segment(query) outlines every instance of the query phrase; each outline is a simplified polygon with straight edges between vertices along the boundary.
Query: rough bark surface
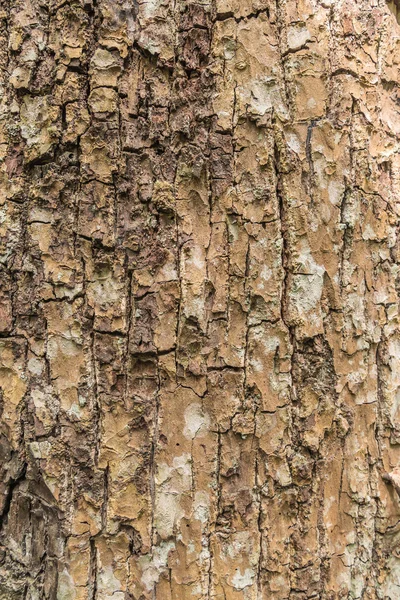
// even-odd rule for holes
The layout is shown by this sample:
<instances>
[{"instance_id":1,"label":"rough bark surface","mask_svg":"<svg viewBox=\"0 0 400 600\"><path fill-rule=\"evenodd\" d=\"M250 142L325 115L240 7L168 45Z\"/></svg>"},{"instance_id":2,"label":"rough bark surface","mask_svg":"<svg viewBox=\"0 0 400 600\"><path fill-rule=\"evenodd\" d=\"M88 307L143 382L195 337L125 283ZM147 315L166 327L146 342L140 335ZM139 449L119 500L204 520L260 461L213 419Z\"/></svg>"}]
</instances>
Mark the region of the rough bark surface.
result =
<instances>
[{"instance_id":1,"label":"rough bark surface","mask_svg":"<svg viewBox=\"0 0 400 600\"><path fill-rule=\"evenodd\" d=\"M400 503L396 492L400 454L399 216L400 212L400 28L397 22L398 2L371 0L2 0L0 8L1 121L0 146L0 311L1 455L0 599L5 600L212 600L395 599L400 597Z\"/></svg>"}]
</instances>

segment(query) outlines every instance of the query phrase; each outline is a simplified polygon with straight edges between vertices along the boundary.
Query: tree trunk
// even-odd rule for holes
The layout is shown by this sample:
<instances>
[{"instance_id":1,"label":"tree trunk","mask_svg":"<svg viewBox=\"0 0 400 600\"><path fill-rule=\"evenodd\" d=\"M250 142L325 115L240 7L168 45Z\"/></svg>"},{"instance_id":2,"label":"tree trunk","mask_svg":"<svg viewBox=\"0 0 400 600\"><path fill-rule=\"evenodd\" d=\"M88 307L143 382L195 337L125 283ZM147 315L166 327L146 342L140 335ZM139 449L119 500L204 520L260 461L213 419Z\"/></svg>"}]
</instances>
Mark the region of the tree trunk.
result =
<instances>
[{"instance_id":1,"label":"tree trunk","mask_svg":"<svg viewBox=\"0 0 400 600\"><path fill-rule=\"evenodd\" d=\"M396 20L397 3L378 0L48 0L3 0L0 10L1 117L1 252L0 307L1 459L0 600L211 600L396 599L400 597L400 468L400 341L399 329L400 101L400 28Z\"/></svg>"}]
</instances>

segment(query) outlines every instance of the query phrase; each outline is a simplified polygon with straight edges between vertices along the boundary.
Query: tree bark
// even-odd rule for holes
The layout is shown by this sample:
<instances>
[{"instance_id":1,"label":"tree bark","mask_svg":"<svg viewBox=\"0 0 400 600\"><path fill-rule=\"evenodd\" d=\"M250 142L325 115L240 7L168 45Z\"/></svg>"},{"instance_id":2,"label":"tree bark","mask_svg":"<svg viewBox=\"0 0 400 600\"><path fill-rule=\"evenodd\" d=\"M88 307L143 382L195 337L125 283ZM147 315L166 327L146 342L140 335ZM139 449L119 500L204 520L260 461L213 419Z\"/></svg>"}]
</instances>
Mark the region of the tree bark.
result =
<instances>
[{"instance_id":1,"label":"tree bark","mask_svg":"<svg viewBox=\"0 0 400 600\"><path fill-rule=\"evenodd\" d=\"M3 0L0 9L1 121L0 170L0 355L1 413L0 600L302 600L307 598L384 600L400 598L400 470L399 216L400 212L400 28L396 20L397 3L375 0Z\"/></svg>"}]
</instances>

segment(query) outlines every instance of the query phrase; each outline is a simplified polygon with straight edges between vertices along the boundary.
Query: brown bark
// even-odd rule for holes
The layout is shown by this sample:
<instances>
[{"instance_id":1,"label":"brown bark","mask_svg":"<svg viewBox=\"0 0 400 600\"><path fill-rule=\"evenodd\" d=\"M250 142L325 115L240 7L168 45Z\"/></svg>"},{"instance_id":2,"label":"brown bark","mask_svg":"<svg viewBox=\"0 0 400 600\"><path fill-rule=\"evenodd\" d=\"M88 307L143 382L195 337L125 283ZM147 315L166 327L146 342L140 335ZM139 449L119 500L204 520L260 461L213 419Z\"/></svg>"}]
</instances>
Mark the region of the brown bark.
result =
<instances>
[{"instance_id":1,"label":"brown bark","mask_svg":"<svg viewBox=\"0 0 400 600\"><path fill-rule=\"evenodd\" d=\"M400 597L399 510L400 471L399 370L400 27L396 21L397 3L375 0L4 0L0 6L1 124L0 242L1 246L0 311L1 457L0 600L210 600L395 599Z\"/></svg>"}]
</instances>

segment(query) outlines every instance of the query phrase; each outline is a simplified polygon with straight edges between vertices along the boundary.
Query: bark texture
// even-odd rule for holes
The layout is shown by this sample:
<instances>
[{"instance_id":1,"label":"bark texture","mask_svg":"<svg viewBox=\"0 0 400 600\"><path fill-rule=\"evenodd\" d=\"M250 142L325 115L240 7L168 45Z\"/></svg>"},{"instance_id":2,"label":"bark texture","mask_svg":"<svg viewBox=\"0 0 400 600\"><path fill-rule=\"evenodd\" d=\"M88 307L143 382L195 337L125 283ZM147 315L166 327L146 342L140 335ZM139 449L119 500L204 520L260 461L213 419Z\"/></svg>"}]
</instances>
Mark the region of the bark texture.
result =
<instances>
[{"instance_id":1,"label":"bark texture","mask_svg":"<svg viewBox=\"0 0 400 600\"><path fill-rule=\"evenodd\" d=\"M2 0L0 7L1 122L0 145L0 309L1 457L0 600L211 600L396 599L400 597L400 475L400 337L399 333L400 99L400 28L396 20L399 3L373 0Z\"/></svg>"}]
</instances>

